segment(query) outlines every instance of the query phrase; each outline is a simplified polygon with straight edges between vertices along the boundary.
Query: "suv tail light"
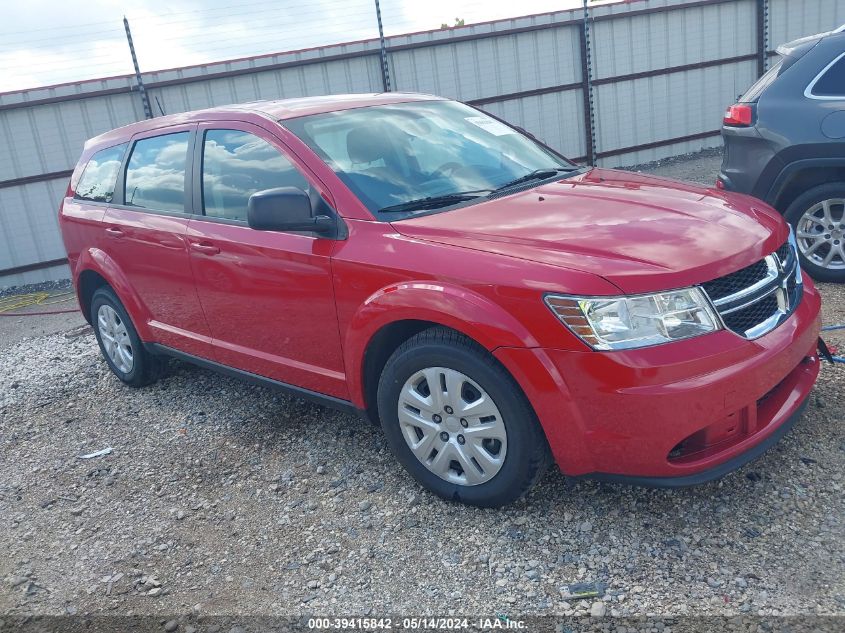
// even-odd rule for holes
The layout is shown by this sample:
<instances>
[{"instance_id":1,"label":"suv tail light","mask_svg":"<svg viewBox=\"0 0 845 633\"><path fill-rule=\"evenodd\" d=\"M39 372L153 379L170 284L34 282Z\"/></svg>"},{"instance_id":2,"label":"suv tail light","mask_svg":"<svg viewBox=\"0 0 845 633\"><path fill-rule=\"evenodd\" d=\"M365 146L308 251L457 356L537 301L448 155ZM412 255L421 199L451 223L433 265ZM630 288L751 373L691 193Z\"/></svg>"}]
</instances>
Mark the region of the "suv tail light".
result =
<instances>
[{"instance_id":1,"label":"suv tail light","mask_svg":"<svg viewBox=\"0 0 845 633\"><path fill-rule=\"evenodd\" d=\"M752 125L754 118L754 108L748 104L736 104L730 106L726 112L723 121L724 125L736 127L748 127Z\"/></svg>"}]
</instances>

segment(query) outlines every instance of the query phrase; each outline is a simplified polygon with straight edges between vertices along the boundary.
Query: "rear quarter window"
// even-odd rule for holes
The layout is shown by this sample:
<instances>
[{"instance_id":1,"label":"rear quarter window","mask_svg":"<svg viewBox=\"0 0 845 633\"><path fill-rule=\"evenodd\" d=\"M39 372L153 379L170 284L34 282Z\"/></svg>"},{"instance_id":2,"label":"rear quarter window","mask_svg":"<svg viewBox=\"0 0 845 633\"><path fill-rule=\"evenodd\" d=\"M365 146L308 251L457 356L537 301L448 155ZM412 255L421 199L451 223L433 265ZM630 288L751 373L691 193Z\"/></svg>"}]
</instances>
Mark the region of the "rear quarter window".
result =
<instances>
[{"instance_id":1,"label":"rear quarter window","mask_svg":"<svg viewBox=\"0 0 845 633\"><path fill-rule=\"evenodd\" d=\"M89 159L77 184L74 198L81 200L111 203L113 197L118 173L127 145L125 143L120 145L105 149L96 153Z\"/></svg>"},{"instance_id":2,"label":"rear quarter window","mask_svg":"<svg viewBox=\"0 0 845 633\"><path fill-rule=\"evenodd\" d=\"M811 92L812 96L821 97L845 97L845 53L843 53L831 63L815 81L811 87Z\"/></svg>"}]
</instances>

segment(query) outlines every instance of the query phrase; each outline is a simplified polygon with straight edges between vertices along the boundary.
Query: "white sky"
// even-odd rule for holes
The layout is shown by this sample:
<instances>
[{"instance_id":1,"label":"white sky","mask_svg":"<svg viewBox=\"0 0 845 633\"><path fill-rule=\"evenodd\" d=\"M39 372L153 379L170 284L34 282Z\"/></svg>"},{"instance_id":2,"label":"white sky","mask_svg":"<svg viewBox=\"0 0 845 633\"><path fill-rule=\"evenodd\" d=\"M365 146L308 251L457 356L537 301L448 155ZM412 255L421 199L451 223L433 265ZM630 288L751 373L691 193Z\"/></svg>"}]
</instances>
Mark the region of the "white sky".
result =
<instances>
[{"instance_id":1,"label":"white sky","mask_svg":"<svg viewBox=\"0 0 845 633\"><path fill-rule=\"evenodd\" d=\"M141 70L147 71L376 37L378 31L373 0L149 0L0 0L0 92L130 73L132 68L122 22L124 14L129 18ZM582 0L380 0L386 35L439 28L443 22L453 24L456 17L469 23L578 7Z\"/></svg>"}]
</instances>

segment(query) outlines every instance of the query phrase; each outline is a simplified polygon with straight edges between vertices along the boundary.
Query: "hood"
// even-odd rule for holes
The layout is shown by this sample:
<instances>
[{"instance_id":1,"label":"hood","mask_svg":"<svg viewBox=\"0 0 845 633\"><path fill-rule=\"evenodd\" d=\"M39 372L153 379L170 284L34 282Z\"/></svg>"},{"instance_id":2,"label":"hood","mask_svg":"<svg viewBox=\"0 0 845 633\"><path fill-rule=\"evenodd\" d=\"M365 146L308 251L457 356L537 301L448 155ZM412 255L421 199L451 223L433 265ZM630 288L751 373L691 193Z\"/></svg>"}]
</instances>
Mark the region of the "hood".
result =
<instances>
[{"instance_id":1,"label":"hood","mask_svg":"<svg viewBox=\"0 0 845 633\"><path fill-rule=\"evenodd\" d=\"M753 263L782 245L788 237L788 226L776 212L757 199L651 176L607 169L593 169L585 173L497 199L426 216L393 222L394 229L404 236L479 250L600 275L627 293L648 292L676 288L709 281Z\"/></svg>"}]
</instances>

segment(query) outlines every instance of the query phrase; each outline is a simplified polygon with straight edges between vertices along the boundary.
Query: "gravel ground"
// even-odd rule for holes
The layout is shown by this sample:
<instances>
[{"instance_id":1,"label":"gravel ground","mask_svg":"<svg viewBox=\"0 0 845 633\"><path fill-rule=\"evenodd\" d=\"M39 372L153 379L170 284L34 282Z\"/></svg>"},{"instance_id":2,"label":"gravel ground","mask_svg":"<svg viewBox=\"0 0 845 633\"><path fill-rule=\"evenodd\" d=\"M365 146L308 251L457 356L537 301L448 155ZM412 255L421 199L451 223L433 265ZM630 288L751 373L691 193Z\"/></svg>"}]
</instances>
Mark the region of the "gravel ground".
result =
<instances>
[{"instance_id":1,"label":"gravel ground","mask_svg":"<svg viewBox=\"0 0 845 633\"><path fill-rule=\"evenodd\" d=\"M48 281L36 284L31 284L24 286L12 286L0 287L0 299L11 295L27 293L44 292L42 291L51 292L66 291L72 289L72 285L69 279L63 279L65 280Z\"/></svg>"},{"instance_id":2,"label":"gravel ground","mask_svg":"<svg viewBox=\"0 0 845 633\"><path fill-rule=\"evenodd\" d=\"M482 510L444 502L421 490L395 463L380 432L363 421L173 361L166 378L143 390L129 390L109 373L92 336L70 319L67 332L25 337L5 345L0 360L0 592L0 614L159 614L161 624L186 630L190 614L382 615L386 614L723 615L845 615L845 528L843 393L844 366L825 366L803 420L778 446L754 463L716 483L679 491L650 490L572 480L550 471L527 498L503 510ZM692 174L710 183L715 157L707 155L678 164L648 166L651 171ZM823 285L825 323L845 322L845 287ZM596 597L577 599L575 583L595 583ZM828 340L845 348L845 335L831 333ZM181 614L182 621L166 622L165 614ZM109 448L107 456L79 457Z\"/></svg>"},{"instance_id":3,"label":"gravel ground","mask_svg":"<svg viewBox=\"0 0 845 633\"><path fill-rule=\"evenodd\" d=\"M708 186L713 186L720 168L722 157L722 148L705 149L693 154L677 156L648 163L622 168L628 170L645 172L669 178L701 184Z\"/></svg>"}]
</instances>

